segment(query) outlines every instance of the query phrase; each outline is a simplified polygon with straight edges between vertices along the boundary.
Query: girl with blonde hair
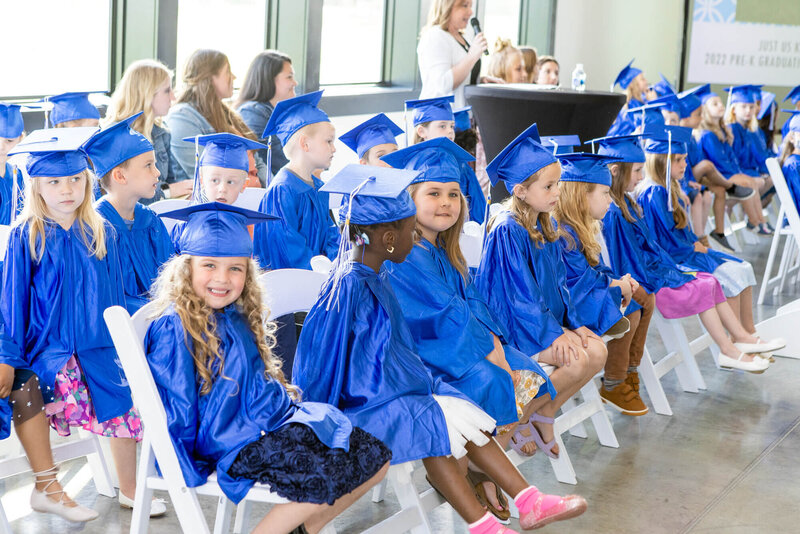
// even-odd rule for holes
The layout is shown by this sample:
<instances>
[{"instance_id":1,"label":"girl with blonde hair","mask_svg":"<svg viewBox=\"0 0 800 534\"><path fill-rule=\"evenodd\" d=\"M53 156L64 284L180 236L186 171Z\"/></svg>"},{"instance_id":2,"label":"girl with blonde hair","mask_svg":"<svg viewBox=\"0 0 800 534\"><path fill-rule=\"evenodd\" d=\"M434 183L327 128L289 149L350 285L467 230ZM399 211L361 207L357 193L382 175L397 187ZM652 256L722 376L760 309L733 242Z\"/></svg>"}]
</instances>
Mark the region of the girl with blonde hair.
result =
<instances>
[{"instance_id":1,"label":"girl with blonde hair","mask_svg":"<svg viewBox=\"0 0 800 534\"><path fill-rule=\"evenodd\" d=\"M171 108L166 118L172 136L170 148L173 156L178 161L177 180L193 178L196 164L195 145L182 140L186 138L213 133L232 133L257 142L259 138L245 123L239 114L224 101L232 98L234 77L227 56L220 51L209 49L198 49L190 56L186 63L182 77L183 85L177 104ZM248 153L251 159L250 178L249 186L266 180L266 165L258 154Z\"/></svg>"},{"instance_id":2,"label":"girl with blonde hair","mask_svg":"<svg viewBox=\"0 0 800 534\"><path fill-rule=\"evenodd\" d=\"M494 47L494 51L489 60L488 75L501 79L507 83L529 83L525 60L521 51L511 43L509 39L498 38Z\"/></svg>"},{"instance_id":3,"label":"girl with blonde hair","mask_svg":"<svg viewBox=\"0 0 800 534\"><path fill-rule=\"evenodd\" d=\"M282 362L272 354L274 325L268 322L258 278L262 273L252 258L253 244L246 226L273 218L268 215L218 203L195 205L169 214L188 222L179 243L182 254L174 257L164 267L154 286L155 320L150 324L145 339L146 356L167 415L170 436L189 487L201 486L214 471L225 495L237 504L256 482L264 483L289 502L273 506L253 532L262 533L317 532L385 476L392 453L377 439L354 425L338 409L323 403L300 402L300 391L288 383L282 371Z\"/></svg>"},{"instance_id":4,"label":"girl with blonde hair","mask_svg":"<svg viewBox=\"0 0 800 534\"><path fill-rule=\"evenodd\" d=\"M97 518L99 514L70 500L59 483L49 443L48 422L61 436L71 435L71 426L109 437L120 483L120 505L132 508L135 491L136 442L141 439L142 425L132 403L130 391L101 314L107 307L125 304L118 250L110 227L92 206L93 176L85 153L77 149L96 128L71 128L62 130L40 130L32 133L13 153L30 153L26 166L30 180L27 186L25 205L12 230L4 265L1 313L0 396L11 394L16 429L34 472L36 480L30 506L37 511L55 513L71 521L85 521ZM167 508L158 502L150 515L163 514Z\"/></svg>"},{"instance_id":5,"label":"girl with blonde hair","mask_svg":"<svg viewBox=\"0 0 800 534\"><path fill-rule=\"evenodd\" d=\"M156 167L160 173L159 183L153 198L143 198L140 202L147 204L166 198L177 198L191 194L192 182L187 180L176 182L178 163L170 151L171 133L165 126L163 119L168 113L174 100L172 84L173 73L162 62L152 59L144 59L133 62L125 71L111 98L111 103L102 124L104 128L117 123L141 111L142 115L132 125L133 129L145 136L152 144L156 157Z\"/></svg>"}]
</instances>

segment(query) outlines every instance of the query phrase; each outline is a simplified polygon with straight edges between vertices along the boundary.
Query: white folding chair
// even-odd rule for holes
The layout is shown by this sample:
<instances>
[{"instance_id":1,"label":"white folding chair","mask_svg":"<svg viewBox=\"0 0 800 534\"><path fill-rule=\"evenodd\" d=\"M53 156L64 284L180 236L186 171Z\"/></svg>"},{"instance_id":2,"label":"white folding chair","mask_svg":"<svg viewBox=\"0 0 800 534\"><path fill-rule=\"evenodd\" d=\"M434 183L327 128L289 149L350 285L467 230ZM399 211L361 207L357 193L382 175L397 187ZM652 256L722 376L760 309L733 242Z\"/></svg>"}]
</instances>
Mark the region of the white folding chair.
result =
<instances>
[{"instance_id":1,"label":"white folding chair","mask_svg":"<svg viewBox=\"0 0 800 534\"><path fill-rule=\"evenodd\" d=\"M338 193L329 193L329 208L337 224L340 224L339 217L339 210L342 201L343 195Z\"/></svg>"},{"instance_id":2,"label":"white folding chair","mask_svg":"<svg viewBox=\"0 0 800 534\"><path fill-rule=\"evenodd\" d=\"M148 530L150 506L154 489L168 491L182 530L194 534L210 533L197 495L213 496L218 500L214 531L219 534L229 532L231 512L233 505L222 492L213 473L202 487L188 488L169 436L166 414L144 353L143 341L153 310L152 302L138 311L132 320L124 308L117 306L105 309L104 316L132 391L133 398L146 429L142 443L137 476L137 488L130 530L132 534L145 534ZM265 485L255 483L242 502L285 503L284 499L274 493ZM161 471L160 476L155 467L156 460Z\"/></svg>"},{"instance_id":3,"label":"white folding chair","mask_svg":"<svg viewBox=\"0 0 800 534\"><path fill-rule=\"evenodd\" d=\"M190 199L165 199L153 203L148 207L158 215L170 211L183 208L190 205ZM162 221L169 232L171 230L179 220L161 217Z\"/></svg>"},{"instance_id":4,"label":"white folding chair","mask_svg":"<svg viewBox=\"0 0 800 534\"><path fill-rule=\"evenodd\" d=\"M465 223L459 239L460 248L469 268L476 268L479 266L481 260L483 241L483 227L474 221L470 221Z\"/></svg>"},{"instance_id":5,"label":"white folding chair","mask_svg":"<svg viewBox=\"0 0 800 534\"><path fill-rule=\"evenodd\" d=\"M11 230L11 226L7 225L0 225L0 263L2 262L6 251Z\"/></svg>"},{"instance_id":6,"label":"white folding chair","mask_svg":"<svg viewBox=\"0 0 800 534\"><path fill-rule=\"evenodd\" d=\"M775 232L773 236L767 260L757 301L759 305L763 304L768 292L772 291L773 295L783 291L788 278L797 271L798 243L800 239L800 216L779 163L776 158L768 158L766 164L775 187L780 206ZM772 272L780 245L780 238L785 235L785 242L777 274L773 277ZM788 220L788 227L783 226L784 219Z\"/></svg>"},{"instance_id":7,"label":"white folding chair","mask_svg":"<svg viewBox=\"0 0 800 534\"><path fill-rule=\"evenodd\" d=\"M258 211L261 202L265 195L267 190L265 188L247 187L237 198L233 205L239 207L255 211Z\"/></svg>"},{"instance_id":8,"label":"white folding chair","mask_svg":"<svg viewBox=\"0 0 800 534\"><path fill-rule=\"evenodd\" d=\"M315 272L324 274L328 275L332 269L334 263L326 256L322 255L318 255L311 258L310 262L311 270Z\"/></svg>"}]
</instances>

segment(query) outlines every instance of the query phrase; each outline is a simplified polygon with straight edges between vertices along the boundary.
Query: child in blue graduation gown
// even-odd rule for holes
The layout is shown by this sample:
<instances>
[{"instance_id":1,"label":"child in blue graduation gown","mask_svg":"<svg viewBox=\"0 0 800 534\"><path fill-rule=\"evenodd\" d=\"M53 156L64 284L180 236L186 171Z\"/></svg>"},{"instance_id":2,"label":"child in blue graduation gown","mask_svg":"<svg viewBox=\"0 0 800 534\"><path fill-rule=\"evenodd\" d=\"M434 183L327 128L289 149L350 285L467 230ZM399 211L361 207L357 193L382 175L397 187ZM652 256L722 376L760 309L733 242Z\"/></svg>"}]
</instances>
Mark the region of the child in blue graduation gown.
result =
<instances>
[{"instance_id":1,"label":"child in blue graduation gown","mask_svg":"<svg viewBox=\"0 0 800 534\"><path fill-rule=\"evenodd\" d=\"M675 262L691 270L711 273L720 283L731 307L747 332L754 334L756 330L752 319L752 285L756 284L751 264L735 257L710 249L699 243L689 227L686 212L676 193L678 178L683 175L685 163L685 140L690 135L687 130L680 127L666 127L666 131L649 134L645 145L646 159L645 167L648 178L641 184L638 199L648 226L654 237Z\"/></svg>"},{"instance_id":2,"label":"child in blue graduation gown","mask_svg":"<svg viewBox=\"0 0 800 534\"><path fill-rule=\"evenodd\" d=\"M356 126L338 138L341 141L358 155L360 165L387 166L387 164L380 159L385 155L389 154L398 150L398 146L395 138L404 131L385 115L381 113Z\"/></svg>"},{"instance_id":3,"label":"child in blue graduation gown","mask_svg":"<svg viewBox=\"0 0 800 534\"><path fill-rule=\"evenodd\" d=\"M255 254L261 266L266 269L295 268L310 269L310 258L321 254L333 260L338 250L339 232L330 212L328 194L319 190L323 183L314 173L320 169L326 169L330 166L334 153L335 130L327 115L317 107L323 91L318 91L279 102L271 116L262 137L277 135L290 162L267 184L267 192L258 210L278 218L254 229Z\"/></svg>"},{"instance_id":4,"label":"child in blue graduation gown","mask_svg":"<svg viewBox=\"0 0 800 534\"><path fill-rule=\"evenodd\" d=\"M694 130L694 135L706 159L710 160L721 174L733 184L751 189L758 193L766 189L766 182L756 172L751 175L747 174L741 169L733 149L733 134L728 126L724 121L725 105L717 95L708 89L699 94L702 102L702 117L699 127ZM768 226L762 213L760 195L756 194L741 201L743 209L748 219L748 227L760 235L768 236L772 234L772 229Z\"/></svg>"},{"instance_id":5,"label":"child in blue graduation gown","mask_svg":"<svg viewBox=\"0 0 800 534\"><path fill-rule=\"evenodd\" d=\"M286 382L279 363L270 350L271 331L257 278L261 272L252 256L252 241L245 225L269 219L266 215L220 203L198 204L168 214L188 221L180 239L182 254L167 262L155 285L156 318L150 325L144 342L148 361L166 413L170 436L189 488L202 485L214 470L225 496L238 503L256 482L262 482L292 503L311 503L319 505L312 508L290 505L283 510L276 506L257 527L263 532L287 532L304 523L316 531L385 476L391 454L377 439L356 427L337 409L327 404L300 402L300 392Z\"/></svg>"},{"instance_id":6,"label":"child in blue graduation gown","mask_svg":"<svg viewBox=\"0 0 800 534\"><path fill-rule=\"evenodd\" d=\"M413 125L414 129L413 144L428 140L445 137L454 142L456 136L455 123L455 117L451 105L454 99L453 95L435 98L406 101L406 107L413 110ZM476 175L469 162L460 162L461 172L460 181L462 192L467 200L469 209L469 219L482 225L485 219L487 207L487 200Z\"/></svg>"},{"instance_id":7,"label":"child in blue graduation gown","mask_svg":"<svg viewBox=\"0 0 800 534\"><path fill-rule=\"evenodd\" d=\"M557 453L551 419L560 407L604 366L607 351L601 339L581 322L566 283L566 269L558 242L561 233L555 230L550 214L557 204L560 167L552 151L541 144L535 123L513 141L486 167L493 184L502 178L512 196L506 203L506 209L491 221L476 279L476 286L508 335L508 343L539 362L558 367L550 376L558 393L557 397L538 410L540 417L534 424L546 445L544 452L555 457Z\"/></svg>"},{"instance_id":8,"label":"child in blue graduation gown","mask_svg":"<svg viewBox=\"0 0 800 534\"><path fill-rule=\"evenodd\" d=\"M156 166L156 160L152 144L143 135L132 129L131 125L142 114L141 112L98 133L87 141L83 148L90 158L95 172L107 194L95 203L95 209L115 228L109 237L117 242L121 264L126 267L122 272L122 281L128 313L133 314L147 302L150 286L157 276L159 269L175 252L171 239L162 221L153 211L139 203L139 199L152 197L155 193L160 174Z\"/></svg>"},{"instance_id":9,"label":"child in blue graduation gown","mask_svg":"<svg viewBox=\"0 0 800 534\"><path fill-rule=\"evenodd\" d=\"M692 274L681 270L653 237L642 217L641 209L631 195L642 179L645 155L636 136L624 136L598 140L598 153L616 157L618 161L609 165L613 180L610 193L613 200L603 220L602 230L607 248L611 268L616 274L631 273L648 293L655 295L657 309L667 320L697 315L721 350L721 366L746 370L764 366L759 364L737 360L742 351L735 346L725 329L731 332L734 339L755 341L736 318L726 300L719 282L711 274L699 271ZM629 372L626 381L638 391L639 382L638 372Z\"/></svg>"},{"instance_id":10,"label":"child in blue graduation gown","mask_svg":"<svg viewBox=\"0 0 800 534\"><path fill-rule=\"evenodd\" d=\"M24 125L19 105L0 103L0 154L0 225L10 225L17 214L12 211L21 209L21 193L24 188L23 177L8 161L8 154L23 138ZM13 201L15 193L17 197L17 202Z\"/></svg>"},{"instance_id":11,"label":"child in blue graduation gown","mask_svg":"<svg viewBox=\"0 0 800 534\"><path fill-rule=\"evenodd\" d=\"M626 380L636 373L643 354L648 328L655 306L654 296L646 292L630 274L616 275L605 264L601 255L602 246L597 239L600 227L599 221L605 215L610 203L611 175L606 165L616 158L594 154L577 153L559 156L562 171L559 201L555 213L555 218L567 235L559 241L563 248L563 255L567 270L567 285L573 298L584 295L576 305L580 315L595 324L599 319L596 315L612 317L607 323L620 316L620 300L624 308L625 322L630 328L607 343L608 354L600 395L604 401L625 415L638 416L646 414L648 410L632 380Z\"/></svg>"},{"instance_id":12,"label":"child in blue graduation gown","mask_svg":"<svg viewBox=\"0 0 800 534\"><path fill-rule=\"evenodd\" d=\"M800 112L795 112L788 122L789 126L785 137L780 161L785 179L797 209L800 210Z\"/></svg>"},{"instance_id":13,"label":"child in blue graduation gown","mask_svg":"<svg viewBox=\"0 0 800 534\"><path fill-rule=\"evenodd\" d=\"M501 528L494 517L481 507L455 460L466 455L515 499L524 530L581 513L586 505L582 498L546 496L527 484L490 435L496 422L441 378L434 379L418 355L414 340L382 266L386 260L401 263L412 250L415 206L405 189L417 172L350 164L327 183L324 189L346 194L340 212L347 234L332 274L306 319L296 354L293 379L308 399L337 405L354 423L383 440L393 451L393 464L422 459L430 480L470 525L470 532L496 532ZM350 251L349 238L356 244Z\"/></svg>"},{"instance_id":14,"label":"child in blue graduation gown","mask_svg":"<svg viewBox=\"0 0 800 534\"><path fill-rule=\"evenodd\" d=\"M519 421L526 422L538 407L557 395L547 376L536 362L503 342L504 335L485 302L474 287L459 245L466 209L466 202L460 190L458 178L460 162L474 159L446 137L420 143L387 156L383 159L394 167L421 171L408 190L417 208L416 223L417 238L410 254L403 263L386 263L385 268L417 346L420 357L435 379L440 378L466 395L497 421L500 445L507 445ZM509 516L500 491L496 493L502 508L493 510L503 520ZM481 482L481 475L475 472L472 477L476 484ZM481 496L484 487L475 487Z\"/></svg>"},{"instance_id":15,"label":"child in blue graduation gown","mask_svg":"<svg viewBox=\"0 0 800 534\"><path fill-rule=\"evenodd\" d=\"M70 435L72 426L112 438L111 444L119 477L121 504L131 504L135 490L135 440L141 439L141 423L133 407L129 389L101 314L108 306L125 304L117 242L109 237L114 231L92 207L93 181L86 156L78 147L96 130L92 128L71 128L64 130L41 130L31 133L13 153L30 153L26 167L31 179L25 196L26 203L10 236L3 269L3 295L0 319L0 345L3 359L17 369L12 396L15 405L25 405L14 413L18 435L26 450L39 452L29 458L37 480L30 504L35 510L53 512L74 521L84 521L98 517L96 512L79 506L74 508L56 480L57 466L53 466L50 451L42 452L40 442L48 440L47 420L60 435ZM4 367L0 381L7 384L9 368Z\"/></svg>"},{"instance_id":16,"label":"child in blue graduation gown","mask_svg":"<svg viewBox=\"0 0 800 534\"><path fill-rule=\"evenodd\" d=\"M69 92L47 97L43 100L52 104L53 106L48 115L49 123L55 128L90 127L99 127L100 118L100 114L98 110L90 101L88 97L91 93L87 92Z\"/></svg>"},{"instance_id":17,"label":"child in blue graduation gown","mask_svg":"<svg viewBox=\"0 0 800 534\"><path fill-rule=\"evenodd\" d=\"M648 83L641 69L632 66L634 60L632 59L618 74L611 87L612 92L617 83L626 92L626 103L620 111L614 122L606 135L612 136L617 135L627 135L633 133L636 128L633 118L633 115L628 112L634 109L645 104L648 99ZM655 93L651 92L651 96L655 99Z\"/></svg>"},{"instance_id":18,"label":"child in blue graduation gown","mask_svg":"<svg viewBox=\"0 0 800 534\"><path fill-rule=\"evenodd\" d=\"M762 156L760 152L761 144L759 140L763 140L763 136L758 126L758 120L756 116L757 106L757 98L760 98L760 85L744 85L729 88L729 109L728 114L725 118L731 129L733 136L733 150L742 171L746 174L752 176L762 176L765 180L769 178L765 162L766 157Z\"/></svg>"}]
</instances>

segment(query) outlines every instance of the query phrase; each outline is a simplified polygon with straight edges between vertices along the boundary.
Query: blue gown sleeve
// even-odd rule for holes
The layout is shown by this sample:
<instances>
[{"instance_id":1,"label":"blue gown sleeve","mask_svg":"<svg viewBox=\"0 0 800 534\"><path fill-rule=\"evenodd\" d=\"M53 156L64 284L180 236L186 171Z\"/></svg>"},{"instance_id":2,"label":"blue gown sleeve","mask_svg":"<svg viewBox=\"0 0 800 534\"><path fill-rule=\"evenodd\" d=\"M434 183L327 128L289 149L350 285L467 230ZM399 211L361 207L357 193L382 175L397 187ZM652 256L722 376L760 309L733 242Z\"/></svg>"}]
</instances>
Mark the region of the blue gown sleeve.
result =
<instances>
[{"instance_id":1,"label":"blue gown sleeve","mask_svg":"<svg viewBox=\"0 0 800 534\"><path fill-rule=\"evenodd\" d=\"M469 219L483 225L486 216L487 201L482 189L479 181L475 173L468 163L462 163L461 168L461 188L464 195L466 197L469 209Z\"/></svg>"},{"instance_id":2,"label":"blue gown sleeve","mask_svg":"<svg viewBox=\"0 0 800 534\"><path fill-rule=\"evenodd\" d=\"M161 316L151 324L145 338L145 348L149 365L166 414L169 433L185 479L189 487L196 487L205 483L213 468L207 462L195 462L197 431L199 426L198 405L198 397L193 360L184 340L184 333L179 317L174 314Z\"/></svg>"},{"instance_id":3,"label":"blue gown sleeve","mask_svg":"<svg viewBox=\"0 0 800 534\"><path fill-rule=\"evenodd\" d=\"M496 317L510 337L509 343L527 355L532 356L549 347L564 332L561 324L549 310L532 271L529 258L526 258L523 252L533 245L524 229L520 229L524 235L514 235L507 225L497 225L489 234L476 278L476 287L494 312Z\"/></svg>"},{"instance_id":4,"label":"blue gown sleeve","mask_svg":"<svg viewBox=\"0 0 800 534\"><path fill-rule=\"evenodd\" d=\"M796 208L800 209L800 156L790 156L784 163L782 169Z\"/></svg>"},{"instance_id":5,"label":"blue gown sleeve","mask_svg":"<svg viewBox=\"0 0 800 534\"><path fill-rule=\"evenodd\" d=\"M311 206L306 206L290 188L282 184L277 184L269 188L261 204L260 211L278 217L278 220L271 220L267 222L266 242L259 245L268 249L268 255L270 262L269 268L291 268L310 269L310 259L319 253L311 249L307 238L300 230L300 218L313 216L313 210Z\"/></svg>"},{"instance_id":6,"label":"blue gown sleeve","mask_svg":"<svg viewBox=\"0 0 800 534\"><path fill-rule=\"evenodd\" d=\"M27 314L30 304L30 290L32 281L31 266L32 261L28 244L27 232L23 232L22 227L18 226L11 231L3 265L2 281L3 297L0 301L0 363L4 363L15 368L28 368L25 336L27 325Z\"/></svg>"}]
</instances>

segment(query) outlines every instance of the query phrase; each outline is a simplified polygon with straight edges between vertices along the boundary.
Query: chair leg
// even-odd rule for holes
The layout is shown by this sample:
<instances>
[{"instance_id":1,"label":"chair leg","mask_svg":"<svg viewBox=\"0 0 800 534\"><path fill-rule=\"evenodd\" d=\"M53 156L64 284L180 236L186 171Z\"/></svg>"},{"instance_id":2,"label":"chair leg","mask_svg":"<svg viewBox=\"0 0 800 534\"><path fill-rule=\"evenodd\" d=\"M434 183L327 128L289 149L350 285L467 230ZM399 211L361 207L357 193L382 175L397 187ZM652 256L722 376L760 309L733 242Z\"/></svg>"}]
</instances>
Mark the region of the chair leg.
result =
<instances>
[{"instance_id":1,"label":"chair leg","mask_svg":"<svg viewBox=\"0 0 800 534\"><path fill-rule=\"evenodd\" d=\"M639 367L639 371L644 387L656 413L669 416L673 415L671 408L649 353L645 347L643 356Z\"/></svg>"},{"instance_id":2,"label":"chair leg","mask_svg":"<svg viewBox=\"0 0 800 534\"><path fill-rule=\"evenodd\" d=\"M591 416L591 420L597 434L600 442L603 446L616 448L620 447L618 441L599 393L592 381L583 387L581 391L585 403L595 406L596 410Z\"/></svg>"},{"instance_id":3,"label":"chair leg","mask_svg":"<svg viewBox=\"0 0 800 534\"><path fill-rule=\"evenodd\" d=\"M230 520L233 504L224 494L218 497L217 511L215 519L214 534L227 534L230 530Z\"/></svg>"},{"instance_id":4,"label":"chair leg","mask_svg":"<svg viewBox=\"0 0 800 534\"><path fill-rule=\"evenodd\" d=\"M561 437L560 434L556 433L555 439L559 449L559 454L558 458L549 458L553 470L558 481L562 483L576 485L577 481L576 474L568 453Z\"/></svg>"},{"instance_id":5,"label":"chair leg","mask_svg":"<svg viewBox=\"0 0 800 534\"><path fill-rule=\"evenodd\" d=\"M96 490L102 495L112 498L116 498L116 493L111 474L108 468L110 458L106 458L98 436L81 429L79 432L80 439L88 439L92 441L95 452L86 455L87 462L91 470Z\"/></svg>"},{"instance_id":6,"label":"chair leg","mask_svg":"<svg viewBox=\"0 0 800 534\"><path fill-rule=\"evenodd\" d=\"M383 501L385 497L387 485L386 476L373 488L372 497L372 503L379 503Z\"/></svg>"},{"instance_id":7,"label":"chair leg","mask_svg":"<svg viewBox=\"0 0 800 534\"><path fill-rule=\"evenodd\" d=\"M247 500L243 500L238 505L234 525L234 534L240 534L244 532L249 532L249 521L252 502Z\"/></svg>"},{"instance_id":8,"label":"chair leg","mask_svg":"<svg viewBox=\"0 0 800 534\"><path fill-rule=\"evenodd\" d=\"M781 230L777 225L772 239L767 261L762 279L762 283L759 292L757 303L758 305L762 305L766 297L766 295L773 282L770 278L779 246L781 235ZM780 209L778 221L782 221L783 217L783 208Z\"/></svg>"},{"instance_id":9,"label":"chair leg","mask_svg":"<svg viewBox=\"0 0 800 534\"><path fill-rule=\"evenodd\" d=\"M585 439L589 437L588 436L585 426L582 421L575 424L575 425L568 429L571 435L577 437ZM577 394L568 400L563 404L561 409L562 413L566 413L575 408L579 405Z\"/></svg>"},{"instance_id":10,"label":"chair leg","mask_svg":"<svg viewBox=\"0 0 800 534\"><path fill-rule=\"evenodd\" d=\"M153 490L147 486L147 477L151 474L156 474L154 455L150 440L146 432L142 440L141 451L137 473L137 483L132 514L130 532L132 534L147 534L149 525L150 508L153 495Z\"/></svg>"},{"instance_id":11,"label":"chair leg","mask_svg":"<svg viewBox=\"0 0 800 534\"><path fill-rule=\"evenodd\" d=\"M433 532L426 512L420 500L420 497L411 478L412 469L411 464L402 464L395 466L391 466L388 477L402 509L416 508L419 520L419 524L409 530L411 534L432 534Z\"/></svg>"},{"instance_id":12,"label":"chair leg","mask_svg":"<svg viewBox=\"0 0 800 534\"><path fill-rule=\"evenodd\" d=\"M5 513L2 505L0 502L0 534L13 534L13 531Z\"/></svg>"}]
</instances>

